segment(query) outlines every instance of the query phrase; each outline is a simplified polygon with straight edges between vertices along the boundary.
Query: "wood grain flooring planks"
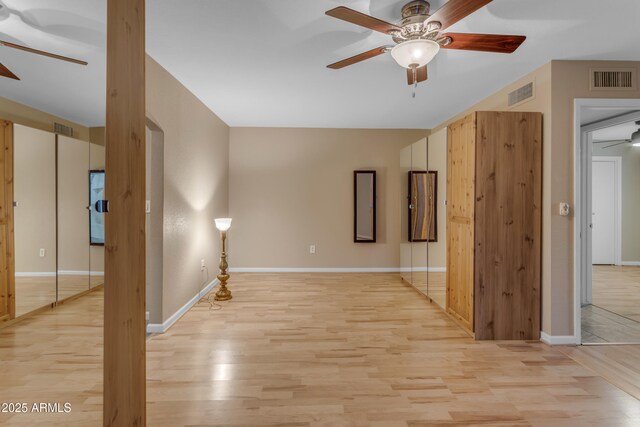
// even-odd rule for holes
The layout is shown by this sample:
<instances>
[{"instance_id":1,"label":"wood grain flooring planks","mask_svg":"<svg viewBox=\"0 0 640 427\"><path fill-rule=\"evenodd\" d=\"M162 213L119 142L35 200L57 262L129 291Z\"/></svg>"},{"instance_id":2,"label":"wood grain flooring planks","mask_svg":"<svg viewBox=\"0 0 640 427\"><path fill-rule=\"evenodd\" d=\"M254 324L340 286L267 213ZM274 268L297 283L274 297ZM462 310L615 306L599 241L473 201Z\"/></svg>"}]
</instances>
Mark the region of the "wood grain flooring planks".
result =
<instances>
[{"instance_id":1,"label":"wood grain flooring planks","mask_svg":"<svg viewBox=\"0 0 640 427\"><path fill-rule=\"evenodd\" d=\"M640 426L640 402L589 369L579 364L558 349L536 342L475 342L436 305L422 297L396 274L233 274L230 280L235 299L221 304L222 310L210 310L208 303L195 306L166 333L147 339L147 426L411 426ZM0 395L4 399L19 400L71 401L74 409L68 414L0 414L1 425L100 425L102 413L102 291L98 291L0 331L0 357L4 368L0 373Z\"/></svg>"}]
</instances>

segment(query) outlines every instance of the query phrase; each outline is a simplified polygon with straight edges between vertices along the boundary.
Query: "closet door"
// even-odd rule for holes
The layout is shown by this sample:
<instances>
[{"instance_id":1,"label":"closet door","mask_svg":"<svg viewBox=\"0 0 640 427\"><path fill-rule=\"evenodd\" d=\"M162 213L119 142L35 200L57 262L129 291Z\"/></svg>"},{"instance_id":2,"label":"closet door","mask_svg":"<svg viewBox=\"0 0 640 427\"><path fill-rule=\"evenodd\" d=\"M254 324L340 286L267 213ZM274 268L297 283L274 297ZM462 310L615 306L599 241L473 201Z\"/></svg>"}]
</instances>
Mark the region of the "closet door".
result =
<instances>
[{"instance_id":1,"label":"closet door","mask_svg":"<svg viewBox=\"0 0 640 427\"><path fill-rule=\"evenodd\" d=\"M15 317L14 263L13 230L13 173L12 169L13 159L13 123L5 121L0 121L0 321L5 321Z\"/></svg>"},{"instance_id":2,"label":"closet door","mask_svg":"<svg viewBox=\"0 0 640 427\"><path fill-rule=\"evenodd\" d=\"M13 209L15 226L14 230L15 264L15 312L16 318L46 306L52 306L56 301L56 166L55 137L53 133L14 124L13 165L14 180L13 184L15 205Z\"/></svg>"},{"instance_id":3,"label":"closet door","mask_svg":"<svg viewBox=\"0 0 640 427\"><path fill-rule=\"evenodd\" d=\"M58 161L58 202L58 302L89 290L90 268L89 205L89 158L90 146L88 142L58 135L57 147Z\"/></svg>"},{"instance_id":4,"label":"closet door","mask_svg":"<svg viewBox=\"0 0 640 427\"><path fill-rule=\"evenodd\" d=\"M541 113L511 112L477 112L478 135L483 137L477 141L476 186L475 286L475 337L480 340L512 340L539 339L540 329L541 237L542 145L542 117Z\"/></svg>"},{"instance_id":5,"label":"closet door","mask_svg":"<svg viewBox=\"0 0 640 427\"><path fill-rule=\"evenodd\" d=\"M475 168L475 113L451 125L448 131L447 212L447 311L471 332L474 327L474 314L473 310L474 294L474 222Z\"/></svg>"}]
</instances>

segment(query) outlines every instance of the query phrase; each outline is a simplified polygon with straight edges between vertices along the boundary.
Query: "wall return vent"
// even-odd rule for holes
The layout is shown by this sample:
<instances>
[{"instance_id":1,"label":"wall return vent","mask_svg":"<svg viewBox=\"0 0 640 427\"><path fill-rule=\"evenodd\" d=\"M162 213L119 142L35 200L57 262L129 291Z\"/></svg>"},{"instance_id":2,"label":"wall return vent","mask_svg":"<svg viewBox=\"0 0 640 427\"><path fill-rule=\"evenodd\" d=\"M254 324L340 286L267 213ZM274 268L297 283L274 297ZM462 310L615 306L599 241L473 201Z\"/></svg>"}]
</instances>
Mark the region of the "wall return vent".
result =
<instances>
[{"instance_id":1,"label":"wall return vent","mask_svg":"<svg viewBox=\"0 0 640 427\"><path fill-rule=\"evenodd\" d=\"M69 137L73 137L73 128L56 122L54 122L54 133Z\"/></svg>"},{"instance_id":2,"label":"wall return vent","mask_svg":"<svg viewBox=\"0 0 640 427\"><path fill-rule=\"evenodd\" d=\"M517 104L519 104L533 97L534 95L534 86L533 81L513 91L508 94L508 106L511 107Z\"/></svg>"},{"instance_id":3,"label":"wall return vent","mask_svg":"<svg viewBox=\"0 0 640 427\"><path fill-rule=\"evenodd\" d=\"M590 69L591 91L606 90L635 90L637 86L637 70L633 68L619 69Z\"/></svg>"}]
</instances>

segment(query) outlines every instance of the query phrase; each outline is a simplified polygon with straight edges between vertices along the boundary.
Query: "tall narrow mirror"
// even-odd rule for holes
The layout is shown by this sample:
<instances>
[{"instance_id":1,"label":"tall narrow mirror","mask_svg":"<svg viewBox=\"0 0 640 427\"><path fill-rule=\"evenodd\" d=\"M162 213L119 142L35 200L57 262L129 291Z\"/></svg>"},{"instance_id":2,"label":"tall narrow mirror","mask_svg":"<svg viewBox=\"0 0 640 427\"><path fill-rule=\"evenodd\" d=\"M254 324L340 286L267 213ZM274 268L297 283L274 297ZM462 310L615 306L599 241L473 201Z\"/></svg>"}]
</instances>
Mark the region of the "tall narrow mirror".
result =
<instances>
[{"instance_id":1,"label":"tall narrow mirror","mask_svg":"<svg viewBox=\"0 0 640 427\"><path fill-rule=\"evenodd\" d=\"M354 171L354 242L359 243L374 243L376 240L376 171Z\"/></svg>"},{"instance_id":2,"label":"tall narrow mirror","mask_svg":"<svg viewBox=\"0 0 640 427\"><path fill-rule=\"evenodd\" d=\"M90 254L89 219L89 187L88 180L90 144L88 142L58 135L57 149L58 159L58 302L88 290L89 286L89 258Z\"/></svg>"},{"instance_id":3,"label":"tall narrow mirror","mask_svg":"<svg viewBox=\"0 0 640 427\"><path fill-rule=\"evenodd\" d=\"M16 317L20 316L47 305L55 304L56 298L56 171L55 134L15 124L14 129L14 188L15 276L15 305Z\"/></svg>"}]
</instances>

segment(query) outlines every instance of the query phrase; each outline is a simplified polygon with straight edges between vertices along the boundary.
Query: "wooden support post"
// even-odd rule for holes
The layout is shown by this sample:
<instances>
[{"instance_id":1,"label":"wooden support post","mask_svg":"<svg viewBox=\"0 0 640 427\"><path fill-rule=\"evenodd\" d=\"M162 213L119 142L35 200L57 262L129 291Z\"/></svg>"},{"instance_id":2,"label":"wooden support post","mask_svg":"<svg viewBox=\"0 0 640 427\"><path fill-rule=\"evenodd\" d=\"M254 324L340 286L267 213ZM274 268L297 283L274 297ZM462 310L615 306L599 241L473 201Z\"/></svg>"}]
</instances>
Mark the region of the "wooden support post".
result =
<instances>
[{"instance_id":1,"label":"wooden support post","mask_svg":"<svg viewBox=\"0 0 640 427\"><path fill-rule=\"evenodd\" d=\"M109 202L109 210L105 217L104 379L104 403L103 426L144 426L146 401L145 368L145 149L145 0L108 0L107 37L107 102L106 125L106 197Z\"/></svg>"}]
</instances>

